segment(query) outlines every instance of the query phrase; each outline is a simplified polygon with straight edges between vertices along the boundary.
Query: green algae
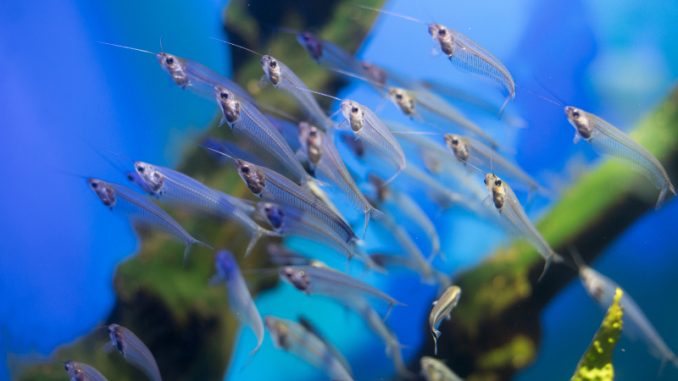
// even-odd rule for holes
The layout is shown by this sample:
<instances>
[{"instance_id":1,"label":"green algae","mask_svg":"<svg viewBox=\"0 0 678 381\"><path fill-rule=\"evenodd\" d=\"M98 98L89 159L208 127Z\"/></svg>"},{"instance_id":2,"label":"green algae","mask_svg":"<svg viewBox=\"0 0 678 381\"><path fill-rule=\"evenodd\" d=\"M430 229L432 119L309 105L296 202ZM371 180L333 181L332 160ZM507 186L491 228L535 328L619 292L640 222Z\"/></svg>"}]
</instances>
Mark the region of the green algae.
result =
<instances>
[{"instance_id":1,"label":"green algae","mask_svg":"<svg viewBox=\"0 0 678 381\"><path fill-rule=\"evenodd\" d=\"M591 344L579 362L571 381L610 381L614 380L614 367L612 361L614 350L620 338L623 327L623 310L620 302L623 295L623 291L617 287L613 303L609 308L603 321L600 327L596 333Z\"/></svg>"}]
</instances>

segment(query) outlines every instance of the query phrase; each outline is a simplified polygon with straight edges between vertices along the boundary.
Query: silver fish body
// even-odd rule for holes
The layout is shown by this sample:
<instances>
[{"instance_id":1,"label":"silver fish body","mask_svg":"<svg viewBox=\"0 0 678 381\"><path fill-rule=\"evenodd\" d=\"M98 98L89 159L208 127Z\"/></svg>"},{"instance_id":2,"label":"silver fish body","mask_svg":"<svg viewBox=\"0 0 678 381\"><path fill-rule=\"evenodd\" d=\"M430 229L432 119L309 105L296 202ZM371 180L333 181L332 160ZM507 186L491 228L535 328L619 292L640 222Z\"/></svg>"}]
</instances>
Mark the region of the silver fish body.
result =
<instances>
[{"instance_id":1,"label":"silver fish body","mask_svg":"<svg viewBox=\"0 0 678 381\"><path fill-rule=\"evenodd\" d=\"M309 177L284 138L272 124L270 120L253 104L236 96L238 95L218 85L214 90L214 96L221 108L226 122L232 129L234 134L243 136L266 151L278 161L278 165L286 170L298 184L304 183Z\"/></svg>"},{"instance_id":2,"label":"silver fish body","mask_svg":"<svg viewBox=\"0 0 678 381\"><path fill-rule=\"evenodd\" d=\"M264 55L261 59L261 65L270 83L275 87L284 90L296 99L312 122L326 131L332 129L333 124L316 100L311 92L305 84L292 70L279 60L269 55Z\"/></svg>"},{"instance_id":3,"label":"silver fish body","mask_svg":"<svg viewBox=\"0 0 678 381\"><path fill-rule=\"evenodd\" d=\"M512 163L502 156L497 152L483 143L472 138L453 134L445 134L445 142L450 151L459 162L473 167L483 171L488 171L492 170L503 174L507 177L513 178L525 185L532 191L537 191L542 188L534 179L518 166Z\"/></svg>"},{"instance_id":4,"label":"silver fish body","mask_svg":"<svg viewBox=\"0 0 678 381\"><path fill-rule=\"evenodd\" d=\"M230 252L223 250L215 256L215 266L217 271L214 280L221 282L225 285L228 295L228 301L230 308L234 313L240 322L250 327L257 339L257 343L255 347L251 352L253 354L257 352L263 343L264 335L264 326L263 321L245 281L236 260Z\"/></svg>"},{"instance_id":5,"label":"silver fish body","mask_svg":"<svg viewBox=\"0 0 678 381\"><path fill-rule=\"evenodd\" d=\"M328 179L334 184L348 197L352 204L359 208L364 213L364 220L363 235L367 228L370 218L374 215L380 213L371 204L362 193L351 176L345 164L335 146L332 135L324 133L315 127L303 122L299 124L299 137L300 143L309 159L315 166L318 174Z\"/></svg>"},{"instance_id":6,"label":"silver fish body","mask_svg":"<svg viewBox=\"0 0 678 381\"><path fill-rule=\"evenodd\" d=\"M442 362L432 357L427 356L423 356L420 361L421 369L423 374L426 381L461 381L463 380L452 371Z\"/></svg>"},{"instance_id":7,"label":"silver fish body","mask_svg":"<svg viewBox=\"0 0 678 381\"><path fill-rule=\"evenodd\" d=\"M628 293L624 291L620 303L624 312L623 319L624 326L622 333L635 340L641 339L652 354L660 359L662 363L669 362L674 366L678 368L678 358L661 337L642 310ZM612 304L616 289L620 287L617 283L588 266L584 265L579 265L579 272L580 278L585 288L590 295L602 308L607 309Z\"/></svg>"},{"instance_id":8,"label":"silver fish body","mask_svg":"<svg viewBox=\"0 0 678 381\"><path fill-rule=\"evenodd\" d=\"M249 254L259 239L265 235L277 235L260 227L250 216L254 211L254 207L249 201L238 198L213 189L182 173L171 169L142 162L135 162L134 167L139 179L144 183L143 189L147 189L161 201L173 205L204 212L228 219L237 221L240 225L248 229L252 237L247 247L245 255Z\"/></svg>"},{"instance_id":9,"label":"silver fish body","mask_svg":"<svg viewBox=\"0 0 678 381\"><path fill-rule=\"evenodd\" d=\"M327 204L315 195L309 188L298 185L284 176L270 169L241 160L236 160L236 166L239 174L252 193L263 200L286 205L304 211L320 220L345 242L350 243L358 239L350 225L342 217L334 212Z\"/></svg>"},{"instance_id":10,"label":"silver fish body","mask_svg":"<svg viewBox=\"0 0 678 381\"><path fill-rule=\"evenodd\" d=\"M98 370L91 366L87 364L82 363L68 360L64 363L64 367L69 377L70 381L107 381L106 377L103 376Z\"/></svg>"},{"instance_id":11,"label":"silver fish body","mask_svg":"<svg viewBox=\"0 0 678 381\"><path fill-rule=\"evenodd\" d=\"M546 261L543 271L541 275L543 277L553 261L560 262L562 261L561 257L555 252L530 220L526 214L516 195L508 184L494 174L487 173L484 180L486 186L487 186L496 209L502 218L514 231L517 234L529 241L538 252Z\"/></svg>"},{"instance_id":12,"label":"silver fish body","mask_svg":"<svg viewBox=\"0 0 678 381\"><path fill-rule=\"evenodd\" d=\"M457 305L461 296L461 289L457 286L454 285L447 288L437 300L433 302L433 307L430 312L428 321L434 342L434 354L437 354L437 341L441 334L438 328L443 319L449 319L452 311Z\"/></svg>"},{"instance_id":13,"label":"silver fish body","mask_svg":"<svg viewBox=\"0 0 678 381\"><path fill-rule=\"evenodd\" d=\"M395 178L406 166L406 159L402 148L394 136L382 121L368 108L354 101L349 100L345 100L340 104L341 112L352 130L356 136L367 144L373 147L380 155L388 160L395 166L396 170L387 181L388 182Z\"/></svg>"},{"instance_id":14,"label":"silver fish body","mask_svg":"<svg viewBox=\"0 0 678 381\"><path fill-rule=\"evenodd\" d=\"M575 143L582 139L588 142L599 152L623 159L640 169L642 174L647 177L660 192L656 205L657 208L666 200L669 194L676 194L675 188L662 164L642 146L634 141L627 135L606 121L595 115L571 106L566 106L565 113L569 122L575 129Z\"/></svg>"},{"instance_id":15,"label":"silver fish body","mask_svg":"<svg viewBox=\"0 0 678 381\"><path fill-rule=\"evenodd\" d=\"M488 78L502 87L506 94L507 98L501 109L503 109L509 101L515 98L515 83L511 74L501 61L488 51L469 38L458 31L452 30L441 24L433 23L429 25L429 33L433 39L439 43L440 48L453 64L462 70Z\"/></svg>"},{"instance_id":16,"label":"silver fish body","mask_svg":"<svg viewBox=\"0 0 678 381\"><path fill-rule=\"evenodd\" d=\"M104 205L116 212L125 214L134 223L138 223L145 226L161 230L177 238L185 244L184 259L186 259L192 246L198 244L209 248L210 246L200 241L193 237L175 220L169 214L152 202L135 192L121 185L106 182L102 180L91 178L87 180L90 187L100 199Z\"/></svg>"},{"instance_id":17,"label":"silver fish body","mask_svg":"<svg viewBox=\"0 0 678 381\"><path fill-rule=\"evenodd\" d=\"M154 357L146 345L130 330L117 324L110 324L108 328L110 343L112 347L118 350L125 360L143 372L151 381L162 381L162 379L158 366Z\"/></svg>"},{"instance_id":18,"label":"silver fish body","mask_svg":"<svg viewBox=\"0 0 678 381\"><path fill-rule=\"evenodd\" d=\"M392 297L380 290L351 276L332 269L313 266L286 266L279 270L281 278L291 284L299 290L307 294L314 295L323 295L345 300L357 299L362 302L369 298L378 300L387 304L389 308L389 312L395 305L403 305Z\"/></svg>"},{"instance_id":19,"label":"silver fish body","mask_svg":"<svg viewBox=\"0 0 678 381\"><path fill-rule=\"evenodd\" d=\"M330 349L327 343L300 324L292 321L269 316L265 317L265 323L274 340L276 346L300 358L315 367L325 372L332 380L341 381L354 381L350 370L343 364L347 364L346 360L338 357L337 351Z\"/></svg>"}]
</instances>

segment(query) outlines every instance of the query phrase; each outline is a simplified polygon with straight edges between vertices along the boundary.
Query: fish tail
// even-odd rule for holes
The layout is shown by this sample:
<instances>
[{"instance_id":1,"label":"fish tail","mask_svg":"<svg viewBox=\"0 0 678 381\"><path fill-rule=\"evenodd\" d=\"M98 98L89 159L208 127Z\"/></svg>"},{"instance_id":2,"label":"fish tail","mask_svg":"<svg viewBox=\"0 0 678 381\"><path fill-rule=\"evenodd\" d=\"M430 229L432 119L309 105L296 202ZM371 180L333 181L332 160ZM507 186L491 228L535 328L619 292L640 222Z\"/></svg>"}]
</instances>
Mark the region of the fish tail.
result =
<instances>
[{"instance_id":1,"label":"fish tail","mask_svg":"<svg viewBox=\"0 0 678 381\"><path fill-rule=\"evenodd\" d=\"M540 275L537 281L537 282L541 282L541 281L550 267L554 260L554 258L558 258L557 257L555 253L552 253L546 257L545 260L545 264L541 274ZM558 261L559 258L555 260Z\"/></svg>"},{"instance_id":2,"label":"fish tail","mask_svg":"<svg viewBox=\"0 0 678 381\"><path fill-rule=\"evenodd\" d=\"M191 250L194 245L197 245L202 246L211 250L215 249L210 245L194 238L192 240L185 244L185 246L183 254L183 263L185 267Z\"/></svg>"},{"instance_id":3,"label":"fish tail","mask_svg":"<svg viewBox=\"0 0 678 381\"><path fill-rule=\"evenodd\" d=\"M438 350L438 340L441 335L441 332L438 330L433 328L432 335L434 343L434 355L437 356Z\"/></svg>"},{"instance_id":4,"label":"fish tail","mask_svg":"<svg viewBox=\"0 0 678 381\"><path fill-rule=\"evenodd\" d=\"M661 190L656 203L655 208L655 209L659 209L670 196L669 195L669 194L676 195L676 192L674 187L671 183L667 181L665 185Z\"/></svg>"},{"instance_id":5,"label":"fish tail","mask_svg":"<svg viewBox=\"0 0 678 381\"><path fill-rule=\"evenodd\" d=\"M245 257L249 256L249 255L252 251L262 236L267 235L267 231L261 228L257 228L252 234L249 242L246 248L245 253Z\"/></svg>"},{"instance_id":6,"label":"fish tail","mask_svg":"<svg viewBox=\"0 0 678 381\"><path fill-rule=\"evenodd\" d=\"M368 226L371 219L379 219L383 216L383 212L371 206L369 208L364 211L364 223L362 237L364 240Z\"/></svg>"}]
</instances>

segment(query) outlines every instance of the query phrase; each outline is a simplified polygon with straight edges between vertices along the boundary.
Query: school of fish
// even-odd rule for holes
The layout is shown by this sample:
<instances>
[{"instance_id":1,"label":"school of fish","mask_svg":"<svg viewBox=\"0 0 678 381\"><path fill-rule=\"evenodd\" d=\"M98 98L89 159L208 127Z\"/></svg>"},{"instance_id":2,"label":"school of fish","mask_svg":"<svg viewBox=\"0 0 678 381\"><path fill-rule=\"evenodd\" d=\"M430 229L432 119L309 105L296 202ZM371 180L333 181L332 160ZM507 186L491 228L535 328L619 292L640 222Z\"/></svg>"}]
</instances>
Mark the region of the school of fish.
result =
<instances>
[{"instance_id":1,"label":"school of fish","mask_svg":"<svg viewBox=\"0 0 678 381\"><path fill-rule=\"evenodd\" d=\"M90 176L86 183L104 206L134 225L166 233L183 244L184 262L195 244L213 251L212 246L196 238L165 210L176 208L215 216L236 223L250 239L244 251L234 253L223 247L214 254L215 275L209 283L226 286L228 306L241 324L253 333L257 341L250 354L253 362L267 335L277 347L323 371L330 380L354 380L349 362L305 317L296 321L261 315L238 264L264 240L269 242L265 250L281 281L306 294L330 298L360 316L382 342L398 374L405 379L417 377L401 355L402 344L385 321L393 308L408 309L406 305L366 282L322 261L334 255L385 278L395 266L417 274L422 282L437 285L440 292L431 307L428 322L434 345L437 356L441 321L451 318L456 305L463 302L461 290L448 275L436 268L436 262L452 255L441 251L441 237L445 237L424 209L421 195L441 209L458 206L530 243L545 260L542 278L553 263L575 264L587 292L606 309L618 284L574 258L556 252L531 221L513 187L532 195L548 195L548 190L503 153L504 147L479 124L471 120L447 97L423 81L393 73L373 63L362 62L344 49L307 31L299 31L295 38L315 62L338 76L364 81L421 129L415 130L403 123L381 119L377 110L354 99L343 99L308 88L299 75L277 57L225 42L259 57L266 91L282 91L295 101L305 118L291 121L275 113L276 105L261 105L239 84L192 60L165 52L156 52L110 43L106 44L155 56L160 66L180 89L188 90L215 104L222 128L230 129L237 141L210 140L198 143L218 161L229 162L253 197L241 198L226 194L176 170L137 160L115 164L130 182L125 185ZM497 85L505 96L493 112L500 118L516 95L516 85L508 68L494 55L467 36L444 25L424 22L406 15L360 6L364 9L422 24L422 44L429 35L452 69L466 74L469 80ZM657 208L677 192L661 162L632 138L600 117L573 106L564 106L565 120L575 128L575 143L584 140L600 152L631 162L659 191ZM150 351L134 332L116 323L108 326L109 348L153 381L162 381L161 371ZM678 360L634 301L625 293L622 301L626 322L648 347L663 362L678 366ZM377 224L402 251L396 254L366 253L363 240L371 225ZM428 380L462 380L440 360L426 356L420 359L420 374ZM89 365L68 360L63 367L72 381L106 380L105 376ZM290 251L284 244L289 237L300 237L322 245L327 251L313 257ZM337 102L333 111L323 109L316 96L326 96Z\"/></svg>"}]
</instances>

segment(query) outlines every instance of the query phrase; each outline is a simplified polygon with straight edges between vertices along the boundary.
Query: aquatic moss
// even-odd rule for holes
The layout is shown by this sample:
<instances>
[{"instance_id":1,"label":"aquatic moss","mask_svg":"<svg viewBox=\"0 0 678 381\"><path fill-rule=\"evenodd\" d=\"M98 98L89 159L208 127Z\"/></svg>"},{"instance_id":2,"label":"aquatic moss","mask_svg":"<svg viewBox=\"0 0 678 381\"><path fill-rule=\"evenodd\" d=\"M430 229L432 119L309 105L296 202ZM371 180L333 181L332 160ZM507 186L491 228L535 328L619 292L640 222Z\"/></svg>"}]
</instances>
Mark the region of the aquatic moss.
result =
<instances>
[{"instance_id":1,"label":"aquatic moss","mask_svg":"<svg viewBox=\"0 0 678 381\"><path fill-rule=\"evenodd\" d=\"M623 295L623 291L617 287L613 303L609 308L604 319L591 344L581 359L574 374L570 381L612 381L614 378L614 369L612 360L614 349L618 342L623 328L623 310L620 301Z\"/></svg>"},{"instance_id":2,"label":"aquatic moss","mask_svg":"<svg viewBox=\"0 0 678 381\"><path fill-rule=\"evenodd\" d=\"M477 360L480 367L485 368L493 368L503 366L509 364L517 369L522 368L528 364L535 354L536 350L534 342L529 338L523 335L518 335L503 346L495 349L485 354Z\"/></svg>"}]
</instances>

